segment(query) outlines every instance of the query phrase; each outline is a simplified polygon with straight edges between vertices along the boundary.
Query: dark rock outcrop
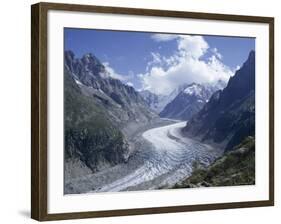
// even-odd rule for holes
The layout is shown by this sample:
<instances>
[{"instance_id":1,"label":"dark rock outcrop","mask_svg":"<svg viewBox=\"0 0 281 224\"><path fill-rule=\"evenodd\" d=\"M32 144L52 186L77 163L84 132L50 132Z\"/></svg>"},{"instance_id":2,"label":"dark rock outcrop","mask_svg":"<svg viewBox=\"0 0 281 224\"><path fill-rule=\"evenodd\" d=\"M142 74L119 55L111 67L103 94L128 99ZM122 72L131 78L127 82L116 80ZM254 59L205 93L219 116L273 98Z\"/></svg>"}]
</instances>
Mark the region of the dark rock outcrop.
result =
<instances>
[{"instance_id":1,"label":"dark rock outcrop","mask_svg":"<svg viewBox=\"0 0 281 224\"><path fill-rule=\"evenodd\" d=\"M239 143L247 136L255 136L255 52L251 51L246 62L242 66L229 81L225 88L214 93L207 104L196 114L192 117L183 130L183 133L188 136L192 136L198 138L203 141L216 143L224 147L226 151L229 150Z\"/></svg>"},{"instance_id":2,"label":"dark rock outcrop","mask_svg":"<svg viewBox=\"0 0 281 224\"><path fill-rule=\"evenodd\" d=\"M67 182L76 177L86 175L120 163L126 162L130 152L130 148L127 138L127 134L141 125L144 125L157 116L149 110L142 97L131 87L124 84L119 80L112 78L105 68L95 56L91 54L84 55L81 59L77 59L71 51L65 51L64 79L64 127L65 149L65 177ZM71 193L71 189L65 189L67 193Z\"/></svg>"},{"instance_id":3,"label":"dark rock outcrop","mask_svg":"<svg viewBox=\"0 0 281 224\"><path fill-rule=\"evenodd\" d=\"M123 135L110 120L107 119L106 114L91 98L84 96L72 77L71 77L66 70L64 78L64 97L65 95L64 103L64 127L65 149L65 163L71 162L74 165L73 161L78 160L87 167L94 172L105 166L115 165L126 160L128 153L128 146ZM66 167L70 168L66 171L69 177L73 177L74 173L76 173L76 167ZM71 168L74 170L68 170Z\"/></svg>"}]
</instances>

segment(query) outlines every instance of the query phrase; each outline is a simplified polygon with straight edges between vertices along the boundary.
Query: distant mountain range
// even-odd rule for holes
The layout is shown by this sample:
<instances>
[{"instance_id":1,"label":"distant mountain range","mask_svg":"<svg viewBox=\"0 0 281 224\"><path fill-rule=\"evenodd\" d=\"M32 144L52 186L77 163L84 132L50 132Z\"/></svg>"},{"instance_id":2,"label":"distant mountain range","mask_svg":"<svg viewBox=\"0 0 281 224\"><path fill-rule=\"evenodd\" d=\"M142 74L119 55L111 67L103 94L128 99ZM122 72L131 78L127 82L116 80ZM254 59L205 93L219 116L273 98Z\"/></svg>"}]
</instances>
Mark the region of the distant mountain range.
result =
<instances>
[{"instance_id":1,"label":"distant mountain range","mask_svg":"<svg viewBox=\"0 0 281 224\"><path fill-rule=\"evenodd\" d=\"M159 114L160 117L181 120L187 120L191 118L194 114L198 112L209 99L212 94L217 90L222 89L226 86L226 82L219 80L218 82L211 84L202 84L194 83L188 84L186 83L181 85L175 89L168 95L158 95L147 90L140 91L140 94L150 108L152 110Z\"/></svg>"},{"instance_id":2,"label":"distant mountain range","mask_svg":"<svg viewBox=\"0 0 281 224\"><path fill-rule=\"evenodd\" d=\"M150 108L152 110L159 114L165 107L168 104L177 97L177 95L185 89L188 85L189 84L182 84L171 92L170 94L164 95L158 95L148 90L143 90L139 92L147 104Z\"/></svg>"},{"instance_id":3,"label":"distant mountain range","mask_svg":"<svg viewBox=\"0 0 281 224\"><path fill-rule=\"evenodd\" d=\"M210 142L218 144L225 148L226 152L242 141L248 136L255 136L255 52L251 51L246 62L242 66L229 81L227 85L223 90L219 90L212 95L210 99L199 112L192 117L183 130L183 133L188 136L199 138L202 142Z\"/></svg>"},{"instance_id":4,"label":"distant mountain range","mask_svg":"<svg viewBox=\"0 0 281 224\"><path fill-rule=\"evenodd\" d=\"M225 87L226 83L220 80L214 84L201 84L193 83L185 86L171 102L166 105L159 115L162 117L175 119L182 120L188 120L202 108L209 99L212 94L216 91Z\"/></svg>"}]
</instances>

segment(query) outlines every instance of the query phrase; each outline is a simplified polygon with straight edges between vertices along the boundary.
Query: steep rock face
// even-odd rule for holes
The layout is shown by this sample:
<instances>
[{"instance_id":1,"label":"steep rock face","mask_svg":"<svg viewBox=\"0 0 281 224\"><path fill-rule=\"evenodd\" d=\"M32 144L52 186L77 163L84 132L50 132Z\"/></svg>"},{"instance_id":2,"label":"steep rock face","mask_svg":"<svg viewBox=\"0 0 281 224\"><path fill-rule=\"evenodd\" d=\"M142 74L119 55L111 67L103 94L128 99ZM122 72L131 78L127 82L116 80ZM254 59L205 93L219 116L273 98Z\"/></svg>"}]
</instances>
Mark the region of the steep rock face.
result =
<instances>
[{"instance_id":1,"label":"steep rock face","mask_svg":"<svg viewBox=\"0 0 281 224\"><path fill-rule=\"evenodd\" d=\"M117 129L115 125L106 118L106 111L103 111L93 100L93 99L83 95L79 87L69 73L65 70L64 79L64 94L65 98L64 103L64 121L65 119L64 127L65 135L64 133L65 141L65 166L67 175L66 178L76 177L78 168L73 165L81 163L79 173L83 175L83 172L89 173L89 169L94 172L105 166L114 165L126 161L128 154L128 146L122 133ZM70 162L73 166L67 166Z\"/></svg>"},{"instance_id":2,"label":"steep rock face","mask_svg":"<svg viewBox=\"0 0 281 224\"><path fill-rule=\"evenodd\" d=\"M212 94L213 93L220 88L220 85L205 85L194 83L188 85L181 91L179 93L171 102L166 105L159 115L162 117L183 120L188 120L196 113L200 110L209 99Z\"/></svg>"},{"instance_id":3,"label":"steep rock face","mask_svg":"<svg viewBox=\"0 0 281 224\"><path fill-rule=\"evenodd\" d=\"M220 144L227 150L229 150L234 146L238 144L247 136L255 136L255 55L254 51L251 51L247 60L243 65L240 70L237 71L233 77L231 77L225 89L215 92L212 96L209 101L198 113L194 115L183 130L183 133L187 135L196 137L203 141L208 141Z\"/></svg>"},{"instance_id":4,"label":"steep rock face","mask_svg":"<svg viewBox=\"0 0 281 224\"><path fill-rule=\"evenodd\" d=\"M65 51L64 78L64 113L65 161L65 177L69 182L72 178L85 175L91 172L95 172L103 169L126 161L129 155L131 148L128 143L128 134L142 125L146 124L158 116L150 111L143 99L132 87L124 84L119 80L112 78L109 73L96 57L91 54L87 54L78 60L71 51ZM71 189L68 189L66 184L66 191L71 193Z\"/></svg>"},{"instance_id":5,"label":"steep rock face","mask_svg":"<svg viewBox=\"0 0 281 224\"><path fill-rule=\"evenodd\" d=\"M112 78L106 69L94 55L90 54L84 55L81 59L77 59L71 51L65 51L65 69L69 72L81 89L84 95L90 96L94 98L96 103L105 109L109 111L109 117L114 123L118 123L119 127L123 128L130 123L136 123L141 124L149 122L151 119L156 117L156 114L150 111L147 105L139 93L135 91L133 87L123 84L120 80Z\"/></svg>"}]
</instances>

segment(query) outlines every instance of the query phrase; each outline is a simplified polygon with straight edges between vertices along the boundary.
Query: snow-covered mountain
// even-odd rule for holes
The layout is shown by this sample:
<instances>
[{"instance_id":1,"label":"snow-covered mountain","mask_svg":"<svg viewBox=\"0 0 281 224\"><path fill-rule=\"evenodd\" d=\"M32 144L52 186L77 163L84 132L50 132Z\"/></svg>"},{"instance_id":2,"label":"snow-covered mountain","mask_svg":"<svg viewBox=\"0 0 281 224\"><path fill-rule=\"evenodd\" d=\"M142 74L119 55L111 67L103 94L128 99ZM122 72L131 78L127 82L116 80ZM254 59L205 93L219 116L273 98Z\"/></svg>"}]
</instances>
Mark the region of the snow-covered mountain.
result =
<instances>
[{"instance_id":1,"label":"snow-covered mountain","mask_svg":"<svg viewBox=\"0 0 281 224\"><path fill-rule=\"evenodd\" d=\"M185 84L181 85L170 93L171 94L165 95L158 95L149 91L150 90L144 90L139 92L147 104L151 109L159 114L165 107L165 106L173 100L174 100L176 96L188 86L188 84Z\"/></svg>"},{"instance_id":2,"label":"snow-covered mountain","mask_svg":"<svg viewBox=\"0 0 281 224\"><path fill-rule=\"evenodd\" d=\"M187 120L191 118L194 114L201 110L205 103L207 103L212 94L216 91L225 87L226 83L220 80L214 84L204 84L192 83L184 87L177 95L173 100L169 102L159 114L161 117L177 119L182 120Z\"/></svg>"},{"instance_id":3,"label":"snow-covered mountain","mask_svg":"<svg viewBox=\"0 0 281 224\"><path fill-rule=\"evenodd\" d=\"M159 103L161 96L158 95L153 93L148 90L144 90L139 92L142 97L146 103L149 107L151 109L156 112L160 111L159 110Z\"/></svg>"}]
</instances>

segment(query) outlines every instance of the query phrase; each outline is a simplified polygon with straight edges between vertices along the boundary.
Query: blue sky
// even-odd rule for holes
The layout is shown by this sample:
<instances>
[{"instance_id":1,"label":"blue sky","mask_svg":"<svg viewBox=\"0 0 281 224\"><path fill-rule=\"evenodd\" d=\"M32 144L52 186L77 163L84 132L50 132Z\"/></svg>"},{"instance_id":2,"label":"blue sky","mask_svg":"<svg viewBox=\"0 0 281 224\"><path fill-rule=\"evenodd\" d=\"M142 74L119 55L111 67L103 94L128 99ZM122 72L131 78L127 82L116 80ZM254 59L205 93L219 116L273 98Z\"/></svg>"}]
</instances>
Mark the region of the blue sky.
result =
<instances>
[{"instance_id":1,"label":"blue sky","mask_svg":"<svg viewBox=\"0 0 281 224\"><path fill-rule=\"evenodd\" d=\"M180 35L160 34L140 32L132 32L112 31L89 29L65 28L64 32L65 50L72 50L77 57L81 57L87 53L92 53L104 63L109 69L113 73L124 82L134 86L137 89L147 89L160 94L170 91L178 85L183 82L195 81L200 82L209 82L219 79L223 79L230 75L246 60L250 50L255 50L255 38L249 38L227 37L220 36ZM154 85L163 80L163 88L157 92Z\"/></svg>"}]
</instances>

